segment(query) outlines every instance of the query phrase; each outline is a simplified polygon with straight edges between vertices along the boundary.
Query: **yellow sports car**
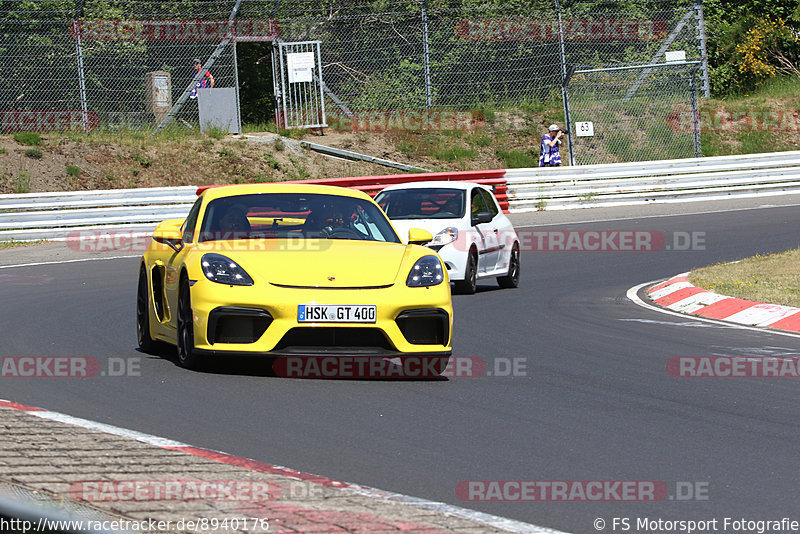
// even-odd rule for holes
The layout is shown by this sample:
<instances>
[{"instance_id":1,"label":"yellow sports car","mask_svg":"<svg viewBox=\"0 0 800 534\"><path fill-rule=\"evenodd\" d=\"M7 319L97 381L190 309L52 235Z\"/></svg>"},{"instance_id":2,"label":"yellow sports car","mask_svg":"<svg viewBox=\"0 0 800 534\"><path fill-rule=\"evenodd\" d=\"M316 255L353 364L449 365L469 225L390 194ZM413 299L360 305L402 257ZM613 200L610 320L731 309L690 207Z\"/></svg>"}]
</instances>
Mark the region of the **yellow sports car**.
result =
<instances>
[{"instance_id":1,"label":"yellow sports car","mask_svg":"<svg viewBox=\"0 0 800 534\"><path fill-rule=\"evenodd\" d=\"M159 341L177 345L178 364L192 369L205 357L232 354L316 357L411 357L434 360L436 372L443 372L451 352L452 310L449 279L439 257L421 244L433 239L428 231L412 229L408 245L404 244L381 209L365 193L339 187L293 184L258 184L208 188L203 191L185 219L160 222L141 261L137 298L137 330L139 347L149 353Z\"/></svg>"}]
</instances>

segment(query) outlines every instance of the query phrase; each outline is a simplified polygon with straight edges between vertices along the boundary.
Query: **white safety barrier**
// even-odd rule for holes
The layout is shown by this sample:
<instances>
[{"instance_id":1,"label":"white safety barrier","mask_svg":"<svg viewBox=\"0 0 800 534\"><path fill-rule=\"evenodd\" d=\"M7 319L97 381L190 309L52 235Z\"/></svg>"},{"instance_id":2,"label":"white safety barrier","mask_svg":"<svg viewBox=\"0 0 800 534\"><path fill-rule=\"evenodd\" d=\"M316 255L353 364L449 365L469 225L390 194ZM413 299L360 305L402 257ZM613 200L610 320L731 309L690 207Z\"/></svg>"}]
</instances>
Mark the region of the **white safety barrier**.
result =
<instances>
[{"instance_id":1,"label":"white safety barrier","mask_svg":"<svg viewBox=\"0 0 800 534\"><path fill-rule=\"evenodd\" d=\"M800 151L572 167L513 169L505 171L509 209L513 213L531 211L720 199L739 197L776 195L800 191ZM0 241L14 240L65 239L80 232L149 232L163 219L185 217L196 198L196 186L53 193L9 194L0 196ZM500 176L503 170L492 172Z\"/></svg>"},{"instance_id":2,"label":"white safety barrier","mask_svg":"<svg viewBox=\"0 0 800 534\"><path fill-rule=\"evenodd\" d=\"M16 240L63 239L81 232L123 231L142 232L152 231L159 222L165 219L185 217L196 199L196 185L182 187L127 189L96 191L15 194L0 195L0 241Z\"/></svg>"},{"instance_id":3,"label":"white safety barrier","mask_svg":"<svg viewBox=\"0 0 800 534\"><path fill-rule=\"evenodd\" d=\"M506 172L510 213L542 210L555 210L591 207L722 199L734 197L767 196L800 191L800 151L787 152L597 165L573 167L510 169Z\"/></svg>"}]
</instances>

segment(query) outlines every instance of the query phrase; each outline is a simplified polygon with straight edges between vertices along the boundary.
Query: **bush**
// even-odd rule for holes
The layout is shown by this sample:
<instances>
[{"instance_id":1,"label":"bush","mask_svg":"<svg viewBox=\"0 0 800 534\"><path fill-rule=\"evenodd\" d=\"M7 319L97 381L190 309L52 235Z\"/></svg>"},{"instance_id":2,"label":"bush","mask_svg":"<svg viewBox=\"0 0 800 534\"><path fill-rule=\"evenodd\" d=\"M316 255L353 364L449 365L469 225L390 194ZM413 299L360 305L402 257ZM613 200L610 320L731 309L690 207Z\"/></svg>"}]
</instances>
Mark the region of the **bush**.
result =
<instances>
[{"instance_id":1,"label":"bush","mask_svg":"<svg viewBox=\"0 0 800 534\"><path fill-rule=\"evenodd\" d=\"M35 132L18 132L13 134L13 139L17 142L24 145L33 146L39 146L43 145L43 141L39 133Z\"/></svg>"},{"instance_id":2,"label":"bush","mask_svg":"<svg viewBox=\"0 0 800 534\"><path fill-rule=\"evenodd\" d=\"M29 193L31 190L30 181L30 177L26 172L21 172L16 176L14 180L13 187L14 193Z\"/></svg>"},{"instance_id":3,"label":"bush","mask_svg":"<svg viewBox=\"0 0 800 534\"><path fill-rule=\"evenodd\" d=\"M216 126L213 126L206 131L206 135L216 140L220 140L227 136L228 132L224 129Z\"/></svg>"},{"instance_id":4,"label":"bush","mask_svg":"<svg viewBox=\"0 0 800 534\"><path fill-rule=\"evenodd\" d=\"M497 157L503 160L505 168L523 168L538 167L539 163L539 157L527 151L515 150L498 150L496 153Z\"/></svg>"}]
</instances>

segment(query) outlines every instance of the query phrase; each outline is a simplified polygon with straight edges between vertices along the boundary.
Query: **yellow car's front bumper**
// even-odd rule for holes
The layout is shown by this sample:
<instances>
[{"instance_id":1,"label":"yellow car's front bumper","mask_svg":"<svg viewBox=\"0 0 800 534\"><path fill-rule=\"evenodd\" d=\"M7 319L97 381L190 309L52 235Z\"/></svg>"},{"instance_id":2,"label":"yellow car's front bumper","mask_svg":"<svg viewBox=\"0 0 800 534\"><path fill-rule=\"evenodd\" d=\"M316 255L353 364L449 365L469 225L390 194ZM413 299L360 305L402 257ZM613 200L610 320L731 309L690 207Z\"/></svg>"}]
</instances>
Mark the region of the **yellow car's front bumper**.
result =
<instances>
[{"instance_id":1,"label":"yellow car's front bumper","mask_svg":"<svg viewBox=\"0 0 800 534\"><path fill-rule=\"evenodd\" d=\"M200 353L289 354L348 354L381 356L388 355L449 355L451 351L452 313L449 285L445 283L431 287L411 288L398 284L377 288L331 289L285 287L262 283L258 286L226 286L200 278L191 287L191 305L193 313L195 350ZM311 323L298 321L298 306L304 304L349 305L376 305L376 319L375 323Z\"/></svg>"}]
</instances>

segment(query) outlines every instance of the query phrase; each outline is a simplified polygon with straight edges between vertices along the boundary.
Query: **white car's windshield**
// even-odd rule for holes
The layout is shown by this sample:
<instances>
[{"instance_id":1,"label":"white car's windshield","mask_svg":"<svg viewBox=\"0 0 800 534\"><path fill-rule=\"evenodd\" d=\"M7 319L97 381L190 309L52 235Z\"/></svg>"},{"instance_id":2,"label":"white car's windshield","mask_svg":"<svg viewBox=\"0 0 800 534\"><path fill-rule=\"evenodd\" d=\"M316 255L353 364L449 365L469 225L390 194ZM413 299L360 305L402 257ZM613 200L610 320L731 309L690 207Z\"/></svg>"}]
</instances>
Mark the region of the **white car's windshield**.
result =
<instances>
[{"instance_id":1,"label":"white car's windshield","mask_svg":"<svg viewBox=\"0 0 800 534\"><path fill-rule=\"evenodd\" d=\"M363 199L345 196L316 194L277 193L240 195L220 198L211 201L206 208L200 234L200 241L265 238L318 238L378 241L399 243L400 241L383 213L372 203Z\"/></svg>"},{"instance_id":2,"label":"white car's windshield","mask_svg":"<svg viewBox=\"0 0 800 534\"><path fill-rule=\"evenodd\" d=\"M463 218L465 211L465 191L460 189L442 188L412 188L384 191L376 197L376 201L390 218L394 220L413 219L444 219Z\"/></svg>"}]
</instances>

